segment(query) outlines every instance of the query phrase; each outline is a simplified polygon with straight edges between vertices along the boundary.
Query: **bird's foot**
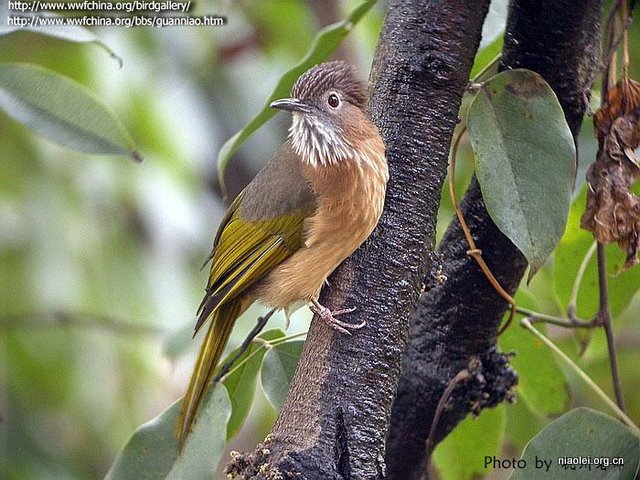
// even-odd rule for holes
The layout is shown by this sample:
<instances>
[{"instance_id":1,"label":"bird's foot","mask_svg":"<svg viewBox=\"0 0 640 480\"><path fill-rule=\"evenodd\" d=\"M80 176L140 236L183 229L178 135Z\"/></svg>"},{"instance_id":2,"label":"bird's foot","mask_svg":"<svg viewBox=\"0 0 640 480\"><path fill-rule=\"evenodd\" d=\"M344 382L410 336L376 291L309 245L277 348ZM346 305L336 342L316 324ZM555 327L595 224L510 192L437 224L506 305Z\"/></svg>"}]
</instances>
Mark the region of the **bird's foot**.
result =
<instances>
[{"instance_id":1,"label":"bird's foot","mask_svg":"<svg viewBox=\"0 0 640 480\"><path fill-rule=\"evenodd\" d=\"M349 330L355 330L364 327L366 323L365 321L359 324L352 324L338 320L338 319L334 317L355 311L355 307L332 311L328 308L320 304L317 300L313 299L310 308L312 312L316 314L327 324L332 328L345 334L350 335L352 334Z\"/></svg>"}]
</instances>

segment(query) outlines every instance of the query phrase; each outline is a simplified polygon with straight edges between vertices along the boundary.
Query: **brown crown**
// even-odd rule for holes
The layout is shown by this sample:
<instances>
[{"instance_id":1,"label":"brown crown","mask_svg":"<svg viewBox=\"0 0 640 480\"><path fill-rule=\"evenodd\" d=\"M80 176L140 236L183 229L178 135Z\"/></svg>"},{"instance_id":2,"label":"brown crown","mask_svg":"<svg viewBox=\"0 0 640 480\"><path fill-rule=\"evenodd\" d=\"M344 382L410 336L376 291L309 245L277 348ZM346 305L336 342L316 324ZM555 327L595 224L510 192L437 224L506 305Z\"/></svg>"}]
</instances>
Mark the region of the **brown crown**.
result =
<instances>
[{"instance_id":1,"label":"brown crown","mask_svg":"<svg viewBox=\"0 0 640 480\"><path fill-rule=\"evenodd\" d=\"M322 95L329 90L335 90L342 93L346 100L360 108L364 108L366 101L366 89L364 84L358 78L353 68L347 63L343 61L333 61L318 65L310 69L299 77L292 89L292 96L308 103L316 103L321 101Z\"/></svg>"}]
</instances>

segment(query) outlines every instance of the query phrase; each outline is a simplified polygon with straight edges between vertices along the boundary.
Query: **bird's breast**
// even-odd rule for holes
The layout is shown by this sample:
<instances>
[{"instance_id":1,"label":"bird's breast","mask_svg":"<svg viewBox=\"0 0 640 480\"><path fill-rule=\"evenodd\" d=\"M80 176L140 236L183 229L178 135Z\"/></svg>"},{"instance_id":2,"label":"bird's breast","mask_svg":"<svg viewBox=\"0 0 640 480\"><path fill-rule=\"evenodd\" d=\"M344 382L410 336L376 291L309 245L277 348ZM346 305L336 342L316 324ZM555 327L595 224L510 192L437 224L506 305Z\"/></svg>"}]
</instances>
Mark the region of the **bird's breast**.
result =
<instances>
[{"instance_id":1,"label":"bird's breast","mask_svg":"<svg viewBox=\"0 0 640 480\"><path fill-rule=\"evenodd\" d=\"M328 166L307 166L307 177L318 198L318 207L315 213L305 221L305 245L275 269L264 279L257 295L266 303L274 307L282 308L298 300L316 297L326 279L340 263L358 248L369 236L377 224L383 209L388 173L382 142L373 138L373 144L362 149L362 158L355 159Z\"/></svg>"}]
</instances>

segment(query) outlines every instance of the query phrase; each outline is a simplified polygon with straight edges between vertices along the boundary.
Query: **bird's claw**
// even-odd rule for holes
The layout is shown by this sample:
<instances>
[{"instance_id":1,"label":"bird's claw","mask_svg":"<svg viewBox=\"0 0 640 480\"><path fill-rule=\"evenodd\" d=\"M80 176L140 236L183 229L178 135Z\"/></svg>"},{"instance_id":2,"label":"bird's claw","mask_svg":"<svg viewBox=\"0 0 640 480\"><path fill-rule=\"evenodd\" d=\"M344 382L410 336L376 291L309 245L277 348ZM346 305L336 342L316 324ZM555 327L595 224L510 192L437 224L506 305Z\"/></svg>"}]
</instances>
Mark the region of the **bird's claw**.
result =
<instances>
[{"instance_id":1,"label":"bird's claw","mask_svg":"<svg viewBox=\"0 0 640 480\"><path fill-rule=\"evenodd\" d=\"M356 330L365 326L366 322L364 321L359 324L352 324L345 322L339 320L335 317L355 311L356 307L337 310L332 312L329 308L325 307L316 301L313 301L310 309L313 313L318 315L327 325L336 330L347 335L351 335L350 330Z\"/></svg>"}]
</instances>

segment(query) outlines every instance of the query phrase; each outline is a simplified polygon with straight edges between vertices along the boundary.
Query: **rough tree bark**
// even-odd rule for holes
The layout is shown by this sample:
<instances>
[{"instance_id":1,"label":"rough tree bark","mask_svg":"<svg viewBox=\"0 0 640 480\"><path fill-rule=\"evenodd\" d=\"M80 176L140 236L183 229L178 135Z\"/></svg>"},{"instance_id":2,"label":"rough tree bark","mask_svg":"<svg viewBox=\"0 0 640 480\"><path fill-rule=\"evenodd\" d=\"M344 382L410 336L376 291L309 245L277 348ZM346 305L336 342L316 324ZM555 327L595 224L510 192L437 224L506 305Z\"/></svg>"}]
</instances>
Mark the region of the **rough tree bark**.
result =
<instances>
[{"instance_id":1,"label":"rough tree bark","mask_svg":"<svg viewBox=\"0 0 640 480\"><path fill-rule=\"evenodd\" d=\"M411 321L410 337L403 361L397 397L393 407L386 456L390 479L406 480L426 475L424 461L432 453L427 450L426 441L438 402L451 379L474 359L480 359L479 375L474 375L456 388L438 425L434 443L440 442L470 411L477 413L483 408L494 406L506 398L512 398L511 388L517 381L517 375L509 368L506 357L497 351L495 334L508 305L492 288L473 259L466 254L468 247L458 222L454 220L449 227L438 250L437 262L448 279L444 284L436 285L421 296ZM598 67L600 0L577 2L570 0L515 0L510 4L501 69L526 68L541 73L557 94L574 137L579 131L585 108L584 92ZM515 291L528 265L523 256L492 222L485 208L478 183L474 178L461 204L461 208L483 257L502 286L511 293Z\"/></svg>"},{"instance_id":2,"label":"rough tree bark","mask_svg":"<svg viewBox=\"0 0 640 480\"><path fill-rule=\"evenodd\" d=\"M227 467L227 471L248 478L380 479L385 477L384 447L391 405L394 397L408 331L409 318L422 288L422 282L430 266L429 255L434 248L436 215L447 166L448 152L462 96L474 58L489 0L390 0L371 75L372 85L370 111L385 140L391 177L383 217L371 238L335 272L323 294L322 303L332 308L357 306L357 310L346 319L354 324L366 319L366 327L349 336L335 332L321 322L313 322L283 409L269 437L250 454L239 454Z\"/></svg>"}]
</instances>

